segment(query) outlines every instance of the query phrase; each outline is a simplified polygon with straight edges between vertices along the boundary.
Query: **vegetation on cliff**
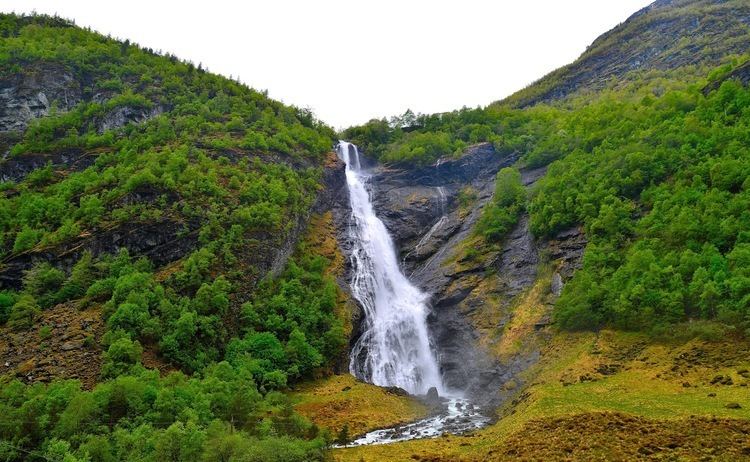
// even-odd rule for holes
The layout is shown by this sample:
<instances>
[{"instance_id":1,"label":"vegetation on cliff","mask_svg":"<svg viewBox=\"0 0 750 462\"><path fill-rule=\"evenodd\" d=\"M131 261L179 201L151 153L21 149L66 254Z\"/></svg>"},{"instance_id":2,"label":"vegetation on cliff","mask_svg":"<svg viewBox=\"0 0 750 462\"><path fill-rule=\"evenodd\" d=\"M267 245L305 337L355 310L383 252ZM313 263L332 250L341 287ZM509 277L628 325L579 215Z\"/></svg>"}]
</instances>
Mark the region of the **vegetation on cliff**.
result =
<instances>
[{"instance_id":1,"label":"vegetation on cliff","mask_svg":"<svg viewBox=\"0 0 750 462\"><path fill-rule=\"evenodd\" d=\"M744 331L750 327L750 291L749 256L750 202L748 176L750 157L746 148L750 108L750 91L736 80L721 81L747 58L735 58L695 79L676 74L632 82L622 88L567 98L563 103L518 109L499 104L480 109L418 117L418 128L404 135L394 127L389 144L379 146L381 159L414 162L413 156L398 157L403 144L411 144L411 153L419 148L418 133L445 138L459 146L472 141L492 141L502 156L514 152L522 154L519 167L534 168L549 165L546 176L535 186L528 204L532 232L543 238L581 224L589 240L583 267L566 286L554 314L559 326L569 329L590 329L604 326L661 332L668 325L696 319L717 320L730 328ZM508 170L499 173L495 198L486 208L476 230L489 241L499 241L512 227L525 204L519 178ZM350 130L353 135L363 137L364 145L375 143L368 129L381 123L376 121ZM706 94L701 90L710 82L718 89ZM485 133L476 137L466 137L466 133ZM425 156L422 161L435 161L435 156Z\"/></svg>"},{"instance_id":2,"label":"vegetation on cliff","mask_svg":"<svg viewBox=\"0 0 750 462\"><path fill-rule=\"evenodd\" d=\"M40 311L70 300L72 309L101 304L106 330L102 338L101 383L86 391L75 379L28 385L8 375L1 380L0 457L9 461L38 456L52 460L316 460L322 458L327 435L295 412L284 393L288 384L331 367L347 344L342 320L334 314L338 288L327 271L331 261L303 243L278 277L265 277L276 258L292 245L318 194L327 151L332 147L333 131L305 111L270 100L267 95L188 63L78 28L56 17L0 15L0 79L8 89L54 65L57 77L74 81L76 90L53 102L45 117L34 119L23 132L2 132L2 142L11 147L6 163L45 158L46 166L0 183L0 257L8 269L0 297L0 322L16 332L37 332ZM174 254L162 255L156 245L145 256L99 238L110 233L125 235L153 223L157 233L175 233L164 241L183 243ZM142 366L145 349L181 370L165 376ZM82 166L58 161L60 155L91 160Z\"/></svg>"}]
</instances>

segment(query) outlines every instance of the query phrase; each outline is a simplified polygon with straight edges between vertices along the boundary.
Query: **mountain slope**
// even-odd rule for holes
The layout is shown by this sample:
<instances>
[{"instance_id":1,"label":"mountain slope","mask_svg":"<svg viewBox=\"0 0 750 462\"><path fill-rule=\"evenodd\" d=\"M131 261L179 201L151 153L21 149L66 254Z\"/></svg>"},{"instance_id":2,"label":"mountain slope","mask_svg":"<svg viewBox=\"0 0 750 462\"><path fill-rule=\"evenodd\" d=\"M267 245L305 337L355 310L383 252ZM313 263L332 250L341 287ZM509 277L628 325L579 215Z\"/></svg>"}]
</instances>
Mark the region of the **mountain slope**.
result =
<instances>
[{"instance_id":1,"label":"mountain slope","mask_svg":"<svg viewBox=\"0 0 750 462\"><path fill-rule=\"evenodd\" d=\"M485 391L503 397L496 424L476 434L433 441L336 451L338 460L513 460L545 457L554 460L740 459L746 456L748 362L750 306L748 239L750 200L748 132L750 109L746 55L748 2L658 1L599 39L576 61L506 100L483 108L417 116L407 127L376 120L343 133L391 170L404 169L424 178L438 175L441 167L490 142L497 159L518 159L512 167L498 172L493 199L477 201L477 191L461 190L449 199L451 213L482 214L469 234L442 252L440 271L452 276L449 285L429 288L439 295L436 310L458 312L473 329L476 347L495 357L503 384ZM404 205L397 212L401 224L422 216L421 207ZM446 236L438 235L420 246L428 250L445 245ZM379 213L387 216L394 212L385 206ZM392 187L385 177L383 191Z\"/></svg>"},{"instance_id":2,"label":"mountain slope","mask_svg":"<svg viewBox=\"0 0 750 462\"><path fill-rule=\"evenodd\" d=\"M607 87L617 87L634 80L642 79L650 73L662 74L680 68L694 75L696 66L715 66L722 63L726 56L744 54L750 46L750 4L742 0L721 1L659 0L634 14L626 21L596 39L576 61L552 72L525 89L518 92L502 101L515 107L528 107L540 102L550 102L575 94L601 90Z\"/></svg>"},{"instance_id":3,"label":"mountain slope","mask_svg":"<svg viewBox=\"0 0 750 462\"><path fill-rule=\"evenodd\" d=\"M211 460L247 454L243 460L320 460L327 436L293 410L292 403L281 391L303 379L330 373L345 355L351 312L335 280L341 276L341 257L316 245L324 239L335 241L332 211L345 205L343 166L331 152L334 132L307 111L285 106L257 91L176 58L93 33L58 18L0 14L0 333L0 411L0 453L5 460L44 458L51 460ZM314 238L306 232L313 217L319 232Z\"/></svg>"}]
</instances>

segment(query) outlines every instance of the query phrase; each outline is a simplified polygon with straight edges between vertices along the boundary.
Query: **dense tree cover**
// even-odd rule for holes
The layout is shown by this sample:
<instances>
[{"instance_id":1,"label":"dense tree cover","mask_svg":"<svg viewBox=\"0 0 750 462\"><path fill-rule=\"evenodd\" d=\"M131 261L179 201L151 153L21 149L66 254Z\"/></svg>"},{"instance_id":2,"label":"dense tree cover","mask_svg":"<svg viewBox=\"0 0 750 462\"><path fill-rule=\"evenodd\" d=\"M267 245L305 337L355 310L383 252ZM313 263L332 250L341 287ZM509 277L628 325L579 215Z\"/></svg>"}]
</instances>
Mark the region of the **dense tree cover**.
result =
<instances>
[{"instance_id":1,"label":"dense tree cover","mask_svg":"<svg viewBox=\"0 0 750 462\"><path fill-rule=\"evenodd\" d=\"M338 289L336 282L324 272L330 263L325 257L317 256L303 244L300 250L300 256L289 264L286 270L278 279L266 281L256 293L253 301L242 305L242 324L245 335L232 341L227 348L227 358L232 363L249 355L257 361L253 363L257 382L265 387L277 388L284 385L288 379L293 380L308 376L312 371L325 363L327 359L340 357L348 344L342 321L334 315Z\"/></svg>"},{"instance_id":2,"label":"dense tree cover","mask_svg":"<svg viewBox=\"0 0 750 462\"><path fill-rule=\"evenodd\" d=\"M275 461L282 462L326 460L324 449L331 437L294 412L288 397L280 392L258 393L251 370L243 364L233 366L226 362L215 363L192 377L176 371L160 379L158 372L146 370L135 359L123 374L98 385L92 391L82 391L79 382L71 380L28 386L16 381L5 381L0 388L0 457L4 460L42 459L68 462L129 460L136 461ZM122 355L129 355L127 346L122 344Z\"/></svg>"},{"instance_id":3,"label":"dense tree cover","mask_svg":"<svg viewBox=\"0 0 750 462\"><path fill-rule=\"evenodd\" d=\"M734 81L726 81L707 97L702 91L707 82L719 82L745 58L732 60L717 69L685 68L679 74L666 72L641 73L624 82L595 94L580 94L551 106L541 104L525 109L514 109L502 104L416 118L415 129L407 132L382 120L349 129L343 134L364 145L365 151L386 162L424 164L474 141L492 141L501 156L514 152L521 154L518 167L533 168L550 164L547 174L535 187L527 204L520 187L520 179L511 169L499 172L495 197L486 207L475 230L492 243L502 239L525 206L529 210L532 232L543 238L581 224L589 240L582 268L565 287L554 314L559 326L570 329L595 328L605 325L629 329L660 331L665 327L689 320L710 319L744 330L750 328L750 283L747 259L750 217L748 133L750 120L750 91ZM425 138L447 140L440 154L418 149Z\"/></svg>"},{"instance_id":4,"label":"dense tree cover","mask_svg":"<svg viewBox=\"0 0 750 462\"><path fill-rule=\"evenodd\" d=\"M96 154L94 166L65 176L49 167L35 171L19 184L5 183L1 189L15 193L0 200L0 253L4 255L68 241L93 227L140 219L150 220L172 216L181 220L199 219L224 224L233 213L239 225L281 231L284 217L306 208L315 189L316 172L313 167L320 164L321 154L331 148L333 131L315 120L308 111L287 107L236 82L197 69L192 65L73 27L44 27L52 18L1 15L0 28L4 37L0 42L0 72L10 76L53 63L62 66L87 85L83 87L84 100L67 112L53 111L53 115L35 120L11 151L11 155L64 151ZM120 108L168 111L140 125L130 124L119 130L100 130L100 119ZM310 169L295 169L262 161L270 153L277 153L308 164ZM164 197L151 203L132 203L123 198L146 189ZM227 155L243 157L237 164L229 163ZM254 161L248 162L247 152L256 156Z\"/></svg>"},{"instance_id":5,"label":"dense tree cover","mask_svg":"<svg viewBox=\"0 0 750 462\"><path fill-rule=\"evenodd\" d=\"M177 271L167 282L158 282L147 259L132 259L124 249L117 255L95 260L86 253L67 275L43 262L26 274L22 293L4 292L0 301L10 306L8 323L21 330L30 327L40 310L38 300L62 300L68 297L82 297L80 304L104 302L107 331L103 339L102 383L91 392L81 391L79 382L65 381L29 386L4 378L0 390L0 409L8 411L0 425L0 439L8 443L0 451L9 461L28 453L70 460L165 460L161 446L170 448L173 460L320 460L330 437L294 413L287 398L278 392L285 389L288 382L302 379L339 357L347 343L341 321L333 315L337 286L325 272L331 262L302 245L280 278L266 280L253 301L243 304L238 320L231 321L230 305L231 285L223 276L202 282L192 298L175 292L176 281L186 278L186 270ZM194 376L175 373L162 379L141 365L142 342L157 343L161 354ZM232 338L227 325L237 321L245 334Z\"/></svg>"},{"instance_id":6,"label":"dense tree cover","mask_svg":"<svg viewBox=\"0 0 750 462\"><path fill-rule=\"evenodd\" d=\"M706 98L696 88L667 93L660 97L627 104L618 122L609 124L611 135L592 151L577 150L553 165L530 206L533 229L540 234L549 234L575 223L582 223L590 242L586 252L584 268L575 275L558 304L557 319L563 327L584 328L608 324L626 328L646 329L691 319L716 319L742 329L750 327L750 282L747 256L750 243L750 153L747 149L750 119L750 91L734 81L728 81Z\"/></svg>"},{"instance_id":7,"label":"dense tree cover","mask_svg":"<svg viewBox=\"0 0 750 462\"><path fill-rule=\"evenodd\" d=\"M341 135L361 147L363 152L385 163L409 166L430 164L445 156L458 156L468 145L490 141L500 153L526 152L529 164L542 165L555 159L558 152L555 141L556 127L563 112L559 108L540 105L526 110L518 110L499 105L492 105L485 108L464 108L457 111L429 115L417 114L414 125L407 131L399 125L382 120L373 120L361 126L349 127Z\"/></svg>"},{"instance_id":8,"label":"dense tree cover","mask_svg":"<svg viewBox=\"0 0 750 462\"><path fill-rule=\"evenodd\" d=\"M302 244L279 277L265 280L254 260L283 245L302 215L307 215L318 190L325 152L331 149L334 131L316 120L309 111L282 105L261 93L177 59L76 28L64 20L43 16L0 15L0 79L49 70L70 73L81 85L82 101L68 108L53 107L49 116L34 120L25 132L13 137L10 155L20 160L29 154L54 156L62 152L94 159L91 166L80 171L51 163L19 181L0 183L0 259L14 259L28 252L38 263L24 273L21 290L0 290L0 322L19 332L34 327L41 312L65 301L75 308L101 304L106 330L102 340L101 383L88 392L71 380L29 386L7 378L0 379L0 459L11 460L36 457L52 460L249 460L321 460L328 437L295 413L282 392L288 384L327 370L346 344L342 322L333 315L337 287L325 272L330 262ZM71 267L43 261L39 256L55 254L61 248L76 248L101 233L152 224L178 229L175 238L196 243L186 256L165 270L123 248L113 254L84 252ZM147 347L182 371L163 377L141 366L141 355ZM109 129L103 122L123 109L142 114L149 120Z\"/></svg>"}]
</instances>

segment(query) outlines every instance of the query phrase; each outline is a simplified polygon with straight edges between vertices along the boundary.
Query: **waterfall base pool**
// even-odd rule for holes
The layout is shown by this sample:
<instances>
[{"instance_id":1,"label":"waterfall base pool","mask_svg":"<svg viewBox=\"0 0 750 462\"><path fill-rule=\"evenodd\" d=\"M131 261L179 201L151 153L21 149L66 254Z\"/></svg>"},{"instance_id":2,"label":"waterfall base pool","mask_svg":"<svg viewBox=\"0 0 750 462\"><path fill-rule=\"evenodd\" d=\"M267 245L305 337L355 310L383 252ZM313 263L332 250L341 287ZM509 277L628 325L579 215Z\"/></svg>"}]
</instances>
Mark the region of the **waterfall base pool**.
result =
<instances>
[{"instance_id":1,"label":"waterfall base pool","mask_svg":"<svg viewBox=\"0 0 750 462\"><path fill-rule=\"evenodd\" d=\"M446 434L462 434L485 427L491 422L490 418L482 414L479 409L469 400L461 398L451 398L444 404L444 408L437 414L411 423L389 428L372 431L358 438L346 445L336 445L337 448L367 445L385 444L418 439L433 438Z\"/></svg>"}]
</instances>

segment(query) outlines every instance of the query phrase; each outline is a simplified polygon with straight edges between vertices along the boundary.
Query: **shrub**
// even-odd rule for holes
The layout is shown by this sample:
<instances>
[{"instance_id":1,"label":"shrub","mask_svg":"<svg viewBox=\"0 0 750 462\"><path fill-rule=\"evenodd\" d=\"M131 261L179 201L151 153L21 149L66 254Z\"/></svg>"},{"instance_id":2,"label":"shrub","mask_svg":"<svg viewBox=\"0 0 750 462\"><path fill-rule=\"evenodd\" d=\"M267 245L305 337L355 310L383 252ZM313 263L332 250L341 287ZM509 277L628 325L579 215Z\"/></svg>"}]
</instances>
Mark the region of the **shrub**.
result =
<instances>
[{"instance_id":1,"label":"shrub","mask_svg":"<svg viewBox=\"0 0 750 462\"><path fill-rule=\"evenodd\" d=\"M17 233L13 246L13 252L18 253L23 252L32 248L38 244L44 234L43 231L34 229L27 225L26 225Z\"/></svg>"},{"instance_id":2,"label":"shrub","mask_svg":"<svg viewBox=\"0 0 750 462\"><path fill-rule=\"evenodd\" d=\"M18 294L12 291L4 291L0 291L0 324L3 324L7 322L11 312L13 305L17 302Z\"/></svg>"},{"instance_id":3,"label":"shrub","mask_svg":"<svg viewBox=\"0 0 750 462\"><path fill-rule=\"evenodd\" d=\"M15 330L22 330L31 328L33 325L35 320L41 312L41 310L34 297L28 294L21 294L12 307L10 313L8 320L8 325Z\"/></svg>"},{"instance_id":4,"label":"shrub","mask_svg":"<svg viewBox=\"0 0 750 462\"><path fill-rule=\"evenodd\" d=\"M488 242L499 242L512 228L517 223L519 215L524 209L526 196L524 187L521 182L521 175L517 169L508 167L500 170L497 175L494 195L491 203L485 207L479 220L476 229Z\"/></svg>"},{"instance_id":5,"label":"shrub","mask_svg":"<svg viewBox=\"0 0 750 462\"><path fill-rule=\"evenodd\" d=\"M42 262L34 266L24 274L23 281L25 291L35 297L43 307L47 307L58 301L58 292L61 288L66 278L65 273L46 262Z\"/></svg>"},{"instance_id":6,"label":"shrub","mask_svg":"<svg viewBox=\"0 0 750 462\"><path fill-rule=\"evenodd\" d=\"M103 356L103 362L101 372L102 378L113 378L128 373L136 366L140 364L141 357L143 350L139 342L130 340L129 338L124 337L118 339L111 344Z\"/></svg>"}]
</instances>

